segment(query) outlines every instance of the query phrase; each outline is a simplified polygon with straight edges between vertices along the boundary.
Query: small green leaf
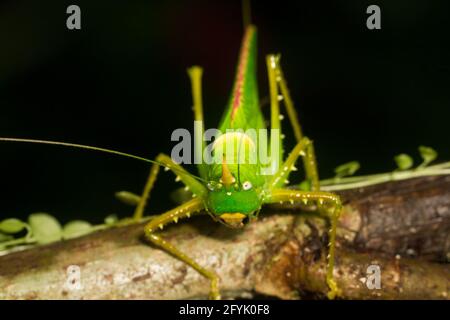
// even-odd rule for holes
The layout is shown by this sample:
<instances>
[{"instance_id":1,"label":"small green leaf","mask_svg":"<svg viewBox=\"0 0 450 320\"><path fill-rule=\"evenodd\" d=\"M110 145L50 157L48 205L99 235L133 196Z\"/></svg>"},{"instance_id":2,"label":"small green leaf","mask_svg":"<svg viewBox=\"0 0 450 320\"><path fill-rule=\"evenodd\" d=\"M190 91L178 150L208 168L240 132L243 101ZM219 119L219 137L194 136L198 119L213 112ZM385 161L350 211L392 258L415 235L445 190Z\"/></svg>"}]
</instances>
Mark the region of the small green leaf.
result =
<instances>
[{"instance_id":1,"label":"small green leaf","mask_svg":"<svg viewBox=\"0 0 450 320\"><path fill-rule=\"evenodd\" d=\"M310 191L311 189L311 184L310 180L306 180L302 181L299 185L299 189L303 191Z\"/></svg>"},{"instance_id":2,"label":"small green leaf","mask_svg":"<svg viewBox=\"0 0 450 320\"><path fill-rule=\"evenodd\" d=\"M63 227L63 229L62 233L63 239L68 239L77 237L90 233L93 229L92 225L89 222L80 220L76 220L68 223Z\"/></svg>"},{"instance_id":3,"label":"small green leaf","mask_svg":"<svg viewBox=\"0 0 450 320\"><path fill-rule=\"evenodd\" d=\"M413 165L413 160L409 155L405 154L400 154L396 156L395 155L394 159L397 165L398 169L402 170L406 170L411 168Z\"/></svg>"},{"instance_id":4,"label":"small green leaf","mask_svg":"<svg viewBox=\"0 0 450 320\"><path fill-rule=\"evenodd\" d=\"M52 216L48 214L44 213L36 213L30 215L28 219L29 224L32 230L33 238L40 244L44 244L61 240L62 236L62 229L60 223Z\"/></svg>"},{"instance_id":5,"label":"small green leaf","mask_svg":"<svg viewBox=\"0 0 450 320\"><path fill-rule=\"evenodd\" d=\"M132 206L136 206L140 201L141 197L140 196L130 192L126 191L115 192L115 197L120 201L124 203Z\"/></svg>"},{"instance_id":6,"label":"small green leaf","mask_svg":"<svg viewBox=\"0 0 450 320\"><path fill-rule=\"evenodd\" d=\"M112 225L116 224L118 222L118 218L117 215L113 214L110 214L112 215L108 215L104 220L104 223L109 226Z\"/></svg>"},{"instance_id":7,"label":"small green leaf","mask_svg":"<svg viewBox=\"0 0 450 320\"><path fill-rule=\"evenodd\" d=\"M438 154L437 153L433 148L424 146L419 146L419 151L421 156L423 160L419 167L425 167L430 163L436 159Z\"/></svg>"},{"instance_id":8,"label":"small green leaf","mask_svg":"<svg viewBox=\"0 0 450 320\"><path fill-rule=\"evenodd\" d=\"M335 170L336 178L341 178L346 176L350 176L354 174L360 167L360 163L356 161L352 161L341 165L335 168Z\"/></svg>"},{"instance_id":9,"label":"small green leaf","mask_svg":"<svg viewBox=\"0 0 450 320\"><path fill-rule=\"evenodd\" d=\"M0 232L11 234L17 233L21 231L26 227L25 223L18 219L12 218L8 219L6 219L2 221L0 221Z\"/></svg>"}]
</instances>

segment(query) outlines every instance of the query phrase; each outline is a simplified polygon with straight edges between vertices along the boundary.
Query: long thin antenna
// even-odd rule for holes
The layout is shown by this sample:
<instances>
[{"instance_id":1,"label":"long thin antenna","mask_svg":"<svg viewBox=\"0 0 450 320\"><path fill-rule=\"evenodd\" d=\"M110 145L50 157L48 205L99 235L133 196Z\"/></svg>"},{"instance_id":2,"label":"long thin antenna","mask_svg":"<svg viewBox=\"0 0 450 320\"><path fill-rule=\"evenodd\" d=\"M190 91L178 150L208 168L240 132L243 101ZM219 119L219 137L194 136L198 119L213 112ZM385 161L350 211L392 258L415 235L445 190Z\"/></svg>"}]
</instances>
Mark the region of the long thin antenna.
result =
<instances>
[{"instance_id":1,"label":"long thin antenna","mask_svg":"<svg viewBox=\"0 0 450 320\"><path fill-rule=\"evenodd\" d=\"M250 0L243 0L242 3L242 12L244 29L251 24L251 9Z\"/></svg>"},{"instance_id":2,"label":"long thin antenna","mask_svg":"<svg viewBox=\"0 0 450 320\"><path fill-rule=\"evenodd\" d=\"M12 142L27 143L42 144L62 146L82 149L102 152L130 158L141 161L149 163L156 164L168 168L165 164L154 160L152 160L131 154L114 150L92 146L85 145L72 143L54 141L33 139L14 138L0 137L0 142ZM187 173L194 178L198 180L206 182L207 181L203 179L190 173ZM176 172L177 170L171 167L170 169Z\"/></svg>"},{"instance_id":3,"label":"long thin antenna","mask_svg":"<svg viewBox=\"0 0 450 320\"><path fill-rule=\"evenodd\" d=\"M31 139L13 138L6 138L0 137L0 141L7 142L35 143L39 144L43 144L63 146L78 148L97 151L109 153L117 155L131 158L150 163L157 163L155 161L141 157L126 153L108 149L97 147L78 144L63 142L52 141L44 140Z\"/></svg>"}]
</instances>

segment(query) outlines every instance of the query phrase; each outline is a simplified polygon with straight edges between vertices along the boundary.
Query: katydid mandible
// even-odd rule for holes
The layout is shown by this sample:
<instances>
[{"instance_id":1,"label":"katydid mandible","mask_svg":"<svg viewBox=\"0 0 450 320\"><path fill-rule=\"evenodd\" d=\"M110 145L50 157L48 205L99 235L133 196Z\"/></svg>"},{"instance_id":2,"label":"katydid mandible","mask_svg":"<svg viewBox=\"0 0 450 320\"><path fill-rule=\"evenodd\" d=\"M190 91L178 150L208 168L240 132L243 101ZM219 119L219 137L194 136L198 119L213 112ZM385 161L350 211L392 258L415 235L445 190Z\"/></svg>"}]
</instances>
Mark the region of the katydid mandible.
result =
<instances>
[{"instance_id":1,"label":"katydid mandible","mask_svg":"<svg viewBox=\"0 0 450 320\"><path fill-rule=\"evenodd\" d=\"M340 293L333 275L335 250L336 225L342 206L339 197L332 193L320 191L319 179L312 141L302 134L301 127L280 64L280 56L271 54L266 56L266 60L270 94L270 129L281 129L280 100L286 109L297 143L288 156L284 159L282 147L278 155L272 157L268 166L279 168L271 174L260 174L263 165L259 160L253 164L241 163L238 154L231 159L222 153L225 143L244 145L250 156L258 154L258 141L252 136L238 131L266 129L265 122L259 104L256 73L257 53L257 31L255 26L248 23L243 36L235 79L230 99L218 128L223 132L230 130L236 131L225 133L217 139L213 146L213 155L222 157L220 162L198 164L199 177L192 175L170 157L164 154L159 154L154 161L116 151L100 148L68 143L28 139L0 138L0 141L10 141L52 144L96 150L131 157L153 163L148 179L134 213L133 220L140 221L144 216L144 211L161 166L175 173L176 177L192 192L192 199L152 219L145 227L145 236L152 243L186 263L210 280L210 299L220 299L219 276L212 270L205 269L191 258L163 239L157 231L167 225L195 214L208 214L216 221L233 228L242 228L247 223L257 218L261 207L265 204L284 202L301 202L307 205L313 205L330 221L328 259L326 278L329 289L328 297L332 299ZM188 71L192 89L194 116L195 121L203 121L202 91L201 87L202 67L192 66ZM286 188L290 173L296 169L295 164L302 157L306 177L310 183L310 191L295 190ZM282 135L277 143L282 146Z\"/></svg>"}]
</instances>

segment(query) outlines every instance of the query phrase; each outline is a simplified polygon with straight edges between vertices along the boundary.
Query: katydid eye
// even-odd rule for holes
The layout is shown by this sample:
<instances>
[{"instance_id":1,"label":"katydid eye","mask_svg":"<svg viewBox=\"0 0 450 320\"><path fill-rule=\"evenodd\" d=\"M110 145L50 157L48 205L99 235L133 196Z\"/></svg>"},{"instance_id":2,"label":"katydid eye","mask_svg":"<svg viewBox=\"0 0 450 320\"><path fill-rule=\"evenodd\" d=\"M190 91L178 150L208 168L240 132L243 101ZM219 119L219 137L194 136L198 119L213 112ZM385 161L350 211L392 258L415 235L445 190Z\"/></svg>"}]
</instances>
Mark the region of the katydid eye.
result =
<instances>
[{"instance_id":1,"label":"katydid eye","mask_svg":"<svg viewBox=\"0 0 450 320\"><path fill-rule=\"evenodd\" d=\"M250 181L247 181L243 183L242 186L244 190L248 190L252 188L252 185Z\"/></svg>"}]
</instances>

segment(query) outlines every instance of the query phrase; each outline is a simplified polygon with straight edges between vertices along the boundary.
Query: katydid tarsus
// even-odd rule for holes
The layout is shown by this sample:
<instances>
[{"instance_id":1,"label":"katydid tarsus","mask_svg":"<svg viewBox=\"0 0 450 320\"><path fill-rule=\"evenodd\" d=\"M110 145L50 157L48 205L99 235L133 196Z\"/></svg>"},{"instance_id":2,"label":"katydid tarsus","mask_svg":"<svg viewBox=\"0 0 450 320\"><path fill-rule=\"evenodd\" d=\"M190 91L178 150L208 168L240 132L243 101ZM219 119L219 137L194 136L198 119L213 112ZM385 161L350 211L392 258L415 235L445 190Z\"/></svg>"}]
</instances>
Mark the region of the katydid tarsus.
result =
<instances>
[{"instance_id":1,"label":"katydid tarsus","mask_svg":"<svg viewBox=\"0 0 450 320\"><path fill-rule=\"evenodd\" d=\"M282 147L278 155L271 155L268 167L279 168L270 174L260 174L262 165L259 160L253 164L242 162L237 154L231 159L222 153L225 142L247 146L250 154L258 157L257 142L254 137L247 134L228 132L217 138L213 147L213 153L223 157L220 162L198 164L199 177L191 174L167 155L159 154L154 161L113 150L68 143L28 139L0 138L1 141L8 141L53 144L102 151L135 158L152 163L148 179L135 210L134 219L139 222L144 216L144 211L161 166L175 173L177 177L192 193L192 199L150 220L144 230L146 237L150 242L183 261L210 280L210 298L220 299L219 276L214 271L205 269L191 258L163 239L157 231L166 225L195 214L207 214L215 220L233 228L242 228L248 222L257 218L263 204L282 202L300 202L314 206L329 220L330 228L326 279L329 289L328 297L332 299L340 293L333 275L334 264L336 224L341 208L341 202L338 196L332 193L320 191L319 179L313 145L311 140L304 136L281 68L279 55L270 54L266 56L270 96L270 129L281 129L280 101L285 106L297 143L288 156L284 159ZM266 129L258 98L256 71L256 42L257 34L256 27L248 22L245 29L240 51L235 80L230 99L218 128L224 133L227 129L247 131L249 129ZM203 121L202 91L201 86L202 68L195 66L188 69L192 90L194 115L195 121ZM301 157L306 177L310 183L310 191L303 191L286 188L288 177ZM282 135L277 142L282 146ZM277 162L278 166L273 166L273 162Z\"/></svg>"}]
</instances>

